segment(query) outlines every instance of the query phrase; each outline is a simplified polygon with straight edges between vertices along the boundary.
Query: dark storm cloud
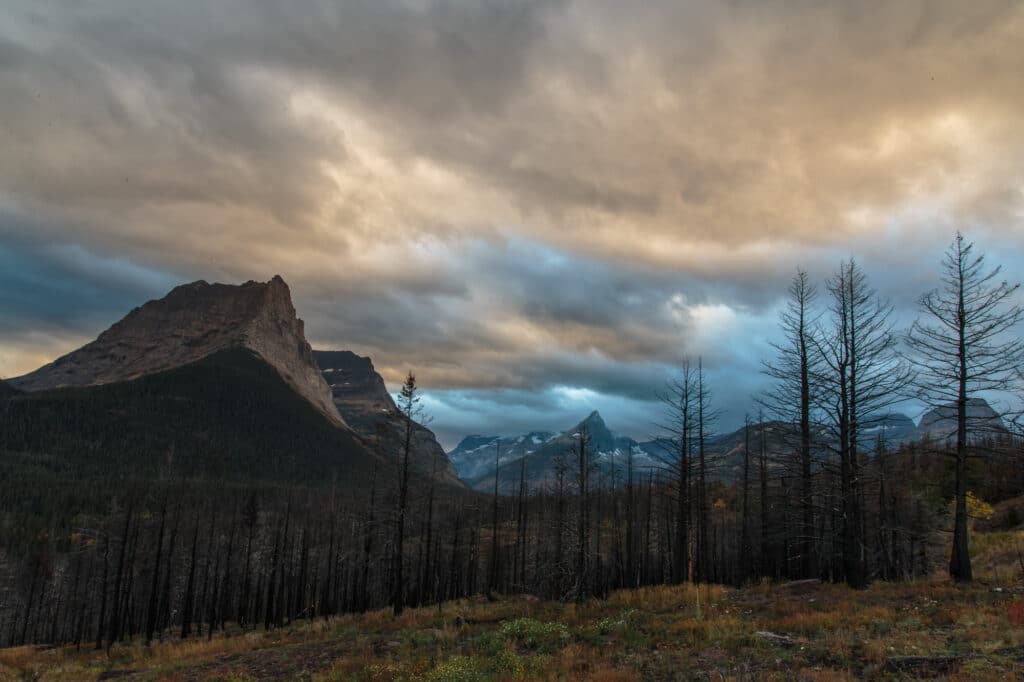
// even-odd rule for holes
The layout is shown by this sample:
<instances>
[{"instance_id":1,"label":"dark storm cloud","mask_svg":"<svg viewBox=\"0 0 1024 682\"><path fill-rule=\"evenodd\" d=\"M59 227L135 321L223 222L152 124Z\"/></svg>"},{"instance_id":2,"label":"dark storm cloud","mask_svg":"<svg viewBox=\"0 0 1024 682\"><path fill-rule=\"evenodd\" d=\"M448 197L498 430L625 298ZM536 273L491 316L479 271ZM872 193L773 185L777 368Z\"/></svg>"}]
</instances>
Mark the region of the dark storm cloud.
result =
<instances>
[{"instance_id":1,"label":"dark storm cloud","mask_svg":"<svg viewBox=\"0 0 1024 682\"><path fill-rule=\"evenodd\" d=\"M16 215L0 212L0 232L5 236L0 245L0 338L17 335L27 329L35 331L46 329L94 336L97 326L110 325L132 308L164 293L180 281L180 277L168 272L148 269L121 258L97 254L81 244L70 242L37 241L31 234L44 227Z\"/></svg>"}]
</instances>

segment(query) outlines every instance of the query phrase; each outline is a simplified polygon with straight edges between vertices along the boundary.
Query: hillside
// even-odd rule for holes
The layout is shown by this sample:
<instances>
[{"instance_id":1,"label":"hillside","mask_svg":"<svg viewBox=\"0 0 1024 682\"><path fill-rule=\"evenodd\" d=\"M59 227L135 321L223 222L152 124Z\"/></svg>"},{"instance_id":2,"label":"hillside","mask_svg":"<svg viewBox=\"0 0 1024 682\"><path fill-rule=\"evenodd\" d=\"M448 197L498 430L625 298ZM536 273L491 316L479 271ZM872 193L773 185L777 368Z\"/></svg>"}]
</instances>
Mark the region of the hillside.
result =
<instances>
[{"instance_id":1,"label":"hillside","mask_svg":"<svg viewBox=\"0 0 1024 682\"><path fill-rule=\"evenodd\" d=\"M242 634L233 629L212 639L156 642L150 652L139 644L114 650L112 655L69 647L43 651L27 647L0 651L0 674L22 679L53 680L258 680L475 682L561 679L618 681L684 679L957 679L1007 680L1024 675L1024 600L1016 588L956 587L941 582L923 581L914 583L882 584L860 592L841 586L810 582L730 589L719 586L658 586L618 592L580 606L517 596L491 603L479 598L412 610L395 619L386 611L296 623L285 629Z\"/></svg>"},{"instance_id":2,"label":"hillside","mask_svg":"<svg viewBox=\"0 0 1024 682\"><path fill-rule=\"evenodd\" d=\"M0 397L12 395L18 393L17 389L16 389L6 382L7 381L0 380Z\"/></svg>"},{"instance_id":3,"label":"hillside","mask_svg":"<svg viewBox=\"0 0 1024 682\"><path fill-rule=\"evenodd\" d=\"M6 397L0 415L0 451L5 453L1 462L9 481L25 476L81 479L117 477L163 478L190 477L238 480L323 483L336 479L342 484L357 485L370 474L376 455L353 433L326 420L320 411L291 389L275 370L254 353L240 348L220 351L182 366L123 382L37 391Z\"/></svg>"}]
</instances>

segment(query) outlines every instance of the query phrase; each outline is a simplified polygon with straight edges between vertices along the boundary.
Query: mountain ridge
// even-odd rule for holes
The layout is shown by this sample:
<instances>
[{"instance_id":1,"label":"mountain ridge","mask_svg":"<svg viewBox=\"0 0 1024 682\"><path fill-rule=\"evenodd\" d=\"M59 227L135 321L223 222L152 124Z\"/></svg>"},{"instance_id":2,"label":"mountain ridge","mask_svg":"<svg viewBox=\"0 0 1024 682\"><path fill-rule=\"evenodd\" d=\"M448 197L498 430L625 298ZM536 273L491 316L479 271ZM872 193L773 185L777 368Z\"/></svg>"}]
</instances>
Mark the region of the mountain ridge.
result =
<instances>
[{"instance_id":1,"label":"mountain ridge","mask_svg":"<svg viewBox=\"0 0 1024 682\"><path fill-rule=\"evenodd\" d=\"M313 358L312 349L305 338L303 321L297 317L288 286L278 274L265 283L251 280L239 285L208 283L204 279L177 286L162 298L152 300L134 309L91 342L26 375L8 380L14 388L29 392L73 386L92 386L126 381L188 364L228 348L239 347L253 351L277 371L284 381L335 425L347 426L335 407L330 390Z\"/></svg>"},{"instance_id":2,"label":"mountain ridge","mask_svg":"<svg viewBox=\"0 0 1024 682\"><path fill-rule=\"evenodd\" d=\"M663 465L662 460L670 460L671 439L659 438L642 441L619 435L609 429L597 410L571 428L549 436L541 443L530 449L514 448L535 432L519 436L501 437L475 434L465 438L448 453L459 476L472 488L482 491L493 489L495 470L495 443L501 444L498 466L499 486L506 490L519 482L520 468L523 464L528 484L535 485L551 482L554 457L568 455L573 444L572 435L585 427L590 433L592 453L597 464L610 466L613 457L626 457L632 450L635 469L651 469ZM891 413L865 420L861 431L864 448L872 450L880 437L889 447L918 442L926 438L935 440L948 438L949 415L952 405L928 410L916 424L908 415ZM715 458L716 473L728 473L742 453L745 426L735 430L716 434L708 438L709 457ZM982 398L972 398L969 405L969 417L984 435L1008 432L999 414ZM793 436L785 435L791 426L780 421L768 421L753 425L752 439L758 439L763 428L776 449ZM819 437L827 437L827 428L818 424Z\"/></svg>"},{"instance_id":3,"label":"mountain ridge","mask_svg":"<svg viewBox=\"0 0 1024 682\"><path fill-rule=\"evenodd\" d=\"M408 420L395 403L381 375L375 371L371 358L359 355L349 350L313 350L313 356L331 390L334 405L349 427L366 440L396 459L400 456L404 447L405 426ZM428 475L436 472L442 480L461 485L461 481L447 454L437 441L434 433L424 425L412 420L411 461L413 466Z\"/></svg>"}]
</instances>

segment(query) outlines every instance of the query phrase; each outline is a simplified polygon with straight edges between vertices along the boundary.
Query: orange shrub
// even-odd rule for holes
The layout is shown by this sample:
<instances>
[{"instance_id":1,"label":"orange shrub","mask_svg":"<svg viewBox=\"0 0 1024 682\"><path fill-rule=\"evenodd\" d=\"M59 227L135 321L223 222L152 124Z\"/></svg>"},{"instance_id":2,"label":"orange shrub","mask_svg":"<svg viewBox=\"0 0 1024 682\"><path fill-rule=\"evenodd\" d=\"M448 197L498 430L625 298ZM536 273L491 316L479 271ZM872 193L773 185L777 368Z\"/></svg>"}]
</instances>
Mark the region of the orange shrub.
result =
<instances>
[{"instance_id":1,"label":"orange shrub","mask_svg":"<svg viewBox=\"0 0 1024 682\"><path fill-rule=\"evenodd\" d=\"M1018 601L1009 605L1007 610L1010 622L1015 625L1024 625L1024 601Z\"/></svg>"}]
</instances>

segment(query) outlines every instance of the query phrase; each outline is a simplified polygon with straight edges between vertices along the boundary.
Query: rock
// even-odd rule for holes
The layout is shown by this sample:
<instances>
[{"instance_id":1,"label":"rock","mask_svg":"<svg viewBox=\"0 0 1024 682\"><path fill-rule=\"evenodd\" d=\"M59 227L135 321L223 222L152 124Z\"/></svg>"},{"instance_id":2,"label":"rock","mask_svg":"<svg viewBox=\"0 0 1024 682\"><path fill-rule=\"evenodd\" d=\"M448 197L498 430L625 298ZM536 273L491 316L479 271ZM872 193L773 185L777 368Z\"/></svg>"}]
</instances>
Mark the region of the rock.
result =
<instances>
[{"instance_id":1,"label":"rock","mask_svg":"<svg viewBox=\"0 0 1024 682\"><path fill-rule=\"evenodd\" d=\"M822 582L818 579L807 579L792 581L780 585L775 588L776 592L784 592L790 594L805 594L814 591Z\"/></svg>"},{"instance_id":2,"label":"rock","mask_svg":"<svg viewBox=\"0 0 1024 682\"><path fill-rule=\"evenodd\" d=\"M767 631L758 631L754 633L756 636L778 645L787 646L794 646L806 644L809 640L788 635L774 633Z\"/></svg>"},{"instance_id":3,"label":"rock","mask_svg":"<svg viewBox=\"0 0 1024 682\"><path fill-rule=\"evenodd\" d=\"M304 324L296 315L288 286L279 275L264 283L252 281L239 285L215 284L199 281L176 287L162 299L151 301L135 309L88 344L26 375L8 381L18 390L35 391L70 386L86 386L125 381L188 364L228 348L244 348L253 352L274 368L286 383L335 425L346 426L334 405L329 387L322 377L304 333Z\"/></svg>"}]
</instances>

